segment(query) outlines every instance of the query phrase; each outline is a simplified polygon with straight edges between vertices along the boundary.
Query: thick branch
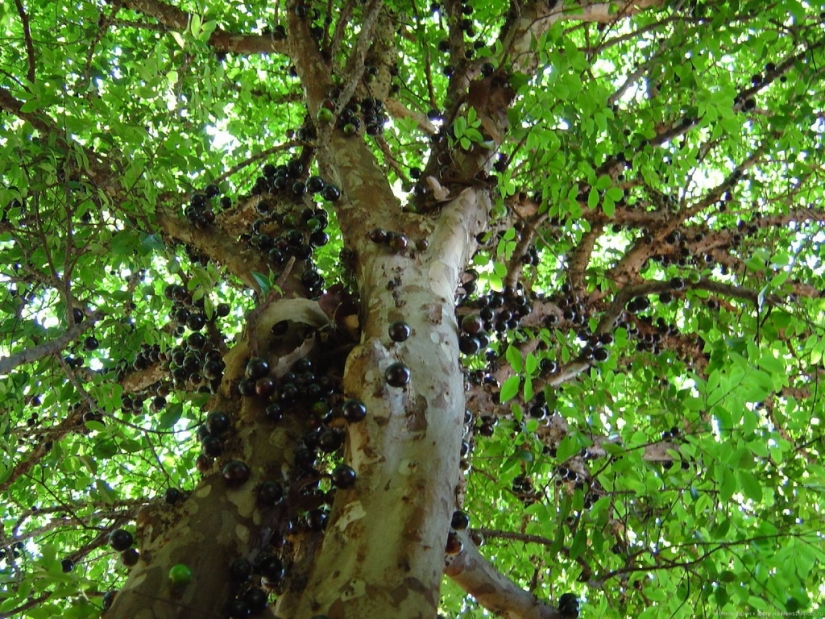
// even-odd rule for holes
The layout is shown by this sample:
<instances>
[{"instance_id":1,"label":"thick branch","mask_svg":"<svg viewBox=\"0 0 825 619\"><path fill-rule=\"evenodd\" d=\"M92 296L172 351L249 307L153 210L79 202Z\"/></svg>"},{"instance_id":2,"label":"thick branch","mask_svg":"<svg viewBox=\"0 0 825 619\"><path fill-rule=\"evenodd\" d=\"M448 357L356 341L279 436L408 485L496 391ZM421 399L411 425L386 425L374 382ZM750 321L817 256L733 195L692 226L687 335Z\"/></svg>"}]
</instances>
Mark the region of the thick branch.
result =
<instances>
[{"instance_id":1,"label":"thick branch","mask_svg":"<svg viewBox=\"0 0 825 619\"><path fill-rule=\"evenodd\" d=\"M217 27L207 42L216 52L226 52L244 54L259 54L278 53L282 54L286 52L286 43L265 35L244 35L228 32ZM178 8L156 0L124 0L123 7L134 10L157 19L162 25L171 30L180 31L186 31L190 24L192 15Z\"/></svg>"},{"instance_id":2,"label":"thick branch","mask_svg":"<svg viewBox=\"0 0 825 619\"><path fill-rule=\"evenodd\" d=\"M460 532L460 536L464 545L463 550L449 561L445 569L445 574L487 609L506 619L560 619L561 616L557 610L521 588L501 573L483 557L465 532Z\"/></svg>"}]
</instances>

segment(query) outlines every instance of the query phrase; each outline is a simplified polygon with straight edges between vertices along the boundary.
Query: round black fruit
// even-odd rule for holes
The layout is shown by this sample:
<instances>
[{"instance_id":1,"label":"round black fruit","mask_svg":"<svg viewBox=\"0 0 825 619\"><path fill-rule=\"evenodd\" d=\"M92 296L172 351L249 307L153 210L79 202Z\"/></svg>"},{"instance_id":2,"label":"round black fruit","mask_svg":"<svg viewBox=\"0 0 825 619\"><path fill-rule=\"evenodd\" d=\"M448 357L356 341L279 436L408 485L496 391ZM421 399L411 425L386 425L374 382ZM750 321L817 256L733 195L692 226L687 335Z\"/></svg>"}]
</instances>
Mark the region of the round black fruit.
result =
<instances>
[{"instance_id":1,"label":"round black fruit","mask_svg":"<svg viewBox=\"0 0 825 619\"><path fill-rule=\"evenodd\" d=\"M94 351L99 347L99 343L97 339L93 336L88 336L84 341L84 350L89 351Z\"/></svg>"},{"instance_id":2,"label":"round black fruit","mask_svg":"<svg viewBox=\"0 0 825 619\"><path fill-rule=\"evenodd\" d=\"M137 564L139 559L140 555L137 549L133 548L129 548L121 553L121 561L124 566L131 567Z\"/></svg>"},{"instance_id":3,"label":"round black fruit","mask_svg":"<svg viewBox=\"0 0 825 619\"><path fill-rule=\"evenodd\" d=\"M451 522L451 527L456 530L464 530L468 527L470 522L469 517L465 512L461 511L454 511Z\"/></svg>"},{"instance_id":4,"label":"round black fruit","mask_svg":"<svg viewBox=\"0 0 825 619\"><path fill-rule=\"evenodd\" d=\"M74 568L74 561L68 558L62 560L61 563L63 573L67 573L71 572Z\"/></svg>"},{"instance_id":5,"label":"round black fruit","mask_svg":"<svg viewBox=\"0 0 825 619\"><path fill-rule=\"evenodd\" d=\"M351 467L345 464L341 464L336 466L331 475L331 481L336 488L343 489L351 488L355 484L356 478L356 473Z\"/></svg>"},{"instance_id":6,"label":"round black fruit","mask_svg":"<svg viewBox=\"0 0 825 619\"><path fill-rule=\"evenodd\" d=\"M237 487L244 484L249 478L251 474L249 466L244 462L237 460L233 460L224 465L222 469L222 475L228 486Z\"/></svg>"},{"instance_id":7,"label":"round black fruit","mask_svg":"<svg viewBox=\"0 0 825 619\"><path fill-rule=\"evenodd\" d=\"M241 599L235 599L228 604L227 613L230 619L245 619L251 615L251 609L248 603Z\"/></svg>"},{"instance_id":8,"label":"round black fruit","mask_svg":"<svg viewBox=\"0 0 825 619\"><path fill-rule=\"evenodd\" d=\"M397 321L390 324L388 331L390 339L395 342L402 342L408 339L411 334L411 330L408 324L403 321Z\"/></svg>"},{"instance_id":9,"label":"round black fruit","mask_svg":"<svg viewBox=\"0 0 825 619\"><path fill-rule=\"evenodd\" d=\"M248 604L252 614L256 614L265 610L268 602L268 597L265 591L257 587L253 587L245 592L242 599Z\"/></svg>"},{"instance_id":10,"label":"round black fruit","mask_svg":"<svg viewBox=\"0 0 825 619\"><path fill-rule=\"evenodd\" d=\"M337 201L340 197L340 189L336 186L332 184L327 184L323 189L321 193L324 200L333 202Z\"/></svg>"},{"instance_id":11,"label":"round black fruit","mask_svg":"<svg viewBox=\"0 0 825 619\"><path fill-rule=\"evenodd\" d=\"M387 367L385 374L386 383L393 387L403 387L410 382L411 374L409 368L402 363L396 362Z\"/></svg>"},{"instance_id":12,"label":"round black fruit","mask_svg":"<svg viewBox=\"0 0 825 619\"><path fill-rule=\"evenodd\" d=\"M463 354L470 355L474 355L478 353L481 348L481 342L477 337L470 335L462 334L459 338L459 349Z\"/></svg>"},{"instance_id":13,"label":"round black fruit","mask_svg":"<svg viewBox=\"0 0 825 619\"><path fill-rule=\"evenodd\" d=\"M260 505L269 507L275 505L283 496L283 488L278 482L270 480L262 483L258 492L258 502Z\"/></svg>"},{"instance_id":14,"label":"round black fruit","mask_svg":"<svg viewBox=\"0 0 825 619\"><path fill-rule=\"evenodd\" d=\"M271 582L278 582L283 578L284 570L281 560L276 556L267 554L260 558L257 563L257 567L256 571L264 578Z\"/></svg>"},{"instance_id":15,"label":"round black fruit","mask_svg":"<svg viewBox=\"0 0 825 619\"><path fill-rule=\"evenodd\" d=\"M223 452L223 443L219 438L211 435L207 435L203 439L201 444L202 454L211 458L219 457Z\"/></svg>"},{"instance_id":16,"label":"round black fruit","mask_svg":"<svg viewBox=\"0 0 825 619\"><path fill-rule=\"evenodd\" d=\"M248 361L246 368L246 376L251 379L255 380L267 375L269 373L270 369L269 363L264 359L259 357L253 357Z\"/></svg>"},{"instance_id":17,"label":"round black fruit","mask_svg":"<svg viewBox=\"0 0 825 619\"><path fill-rule=\"evenodd\" d=\"M176 504L183 499L183 493L179 489L169 487L165 492L164 498L166 503L172 505Z\"/></svg>"},{"instance_id":18,"label":"round black fruit","mask_svg":"<svg viewBox=\"0 0 825 619\"><path fill-rule=\"evenodd\" d=\"M239 558L230 565L229 572L230 579L234 582L241 583L248 581L251 577L253 572L253 567L250 561L243 558Z\"/></svg>"},{"instance_id":19,"label":"round black fruit","mask_svg":"<svg viewBox=\"0 0 825 619\"><path fill-rule=\"evenodd\" d=\"M349 422L354 423L363 420L366 416L367 411L366 407L362 401L355 399L350 399L345 401L342 408L344 418Z\"/></svg>"},{"instance_id":20,"label":"round black fruit","mask_svg":"<svg viewBox=\"0 0 825 619\"><path fill-rule=\"evenodd\" d=\"M109 546L116 551L121 552L131 547L134 541L133 535L124 529L116 529L109 534Z\"/></svg>"},{"instance_id":21,"label":"round black fruit","mask_svg":"<svg viewBox=\"0 0 825 619\"><path fill-rule=\"evenodd\" d=\"M226 413L219 411L211 411L206 418L206 427L209 433L214 436L219 436L228 430L231 424L229 417Z\"/></svg>"}]
</instances>

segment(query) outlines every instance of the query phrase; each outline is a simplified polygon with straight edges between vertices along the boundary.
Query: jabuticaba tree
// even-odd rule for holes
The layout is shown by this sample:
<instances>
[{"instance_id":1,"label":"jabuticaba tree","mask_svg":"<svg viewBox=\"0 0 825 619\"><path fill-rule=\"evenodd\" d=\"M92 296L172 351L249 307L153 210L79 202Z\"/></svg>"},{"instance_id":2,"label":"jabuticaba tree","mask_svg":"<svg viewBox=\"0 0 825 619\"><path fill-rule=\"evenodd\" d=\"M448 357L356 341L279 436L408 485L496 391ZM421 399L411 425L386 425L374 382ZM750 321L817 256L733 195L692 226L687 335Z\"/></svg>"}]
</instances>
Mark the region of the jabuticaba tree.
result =
<instances>
[{"instance_id":1,"label":"jabuticaba tree","mask_svg":"<svg viewBox=\"0 0 825 619\"><path fill-rule=\"evenodd\" d=\"M216 2L15 0L0 7L0 280L1 447L0 616L145 619L277 617L281 619L460 618L690 617L734 612L815 613L822 603L821 487L823 338L823 84L825 11L814 2L547 2Z\"/></svg>"}]
</instances>

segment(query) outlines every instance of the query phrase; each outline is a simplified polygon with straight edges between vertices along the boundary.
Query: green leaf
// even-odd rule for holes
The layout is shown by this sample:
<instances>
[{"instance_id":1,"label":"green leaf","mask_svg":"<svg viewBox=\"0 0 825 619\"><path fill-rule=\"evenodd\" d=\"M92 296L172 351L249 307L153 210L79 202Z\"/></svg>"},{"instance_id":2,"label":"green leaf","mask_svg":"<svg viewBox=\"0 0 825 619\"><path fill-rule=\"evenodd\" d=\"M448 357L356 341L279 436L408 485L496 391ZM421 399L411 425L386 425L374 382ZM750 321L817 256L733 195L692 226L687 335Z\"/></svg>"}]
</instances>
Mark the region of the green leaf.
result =
<instances>
[{"instance_id":1,"label":"green leaf","mask_svg":"<svg viewBox=\"0 0 825 619\"><path fill-rule=\"evenodd\" d=\"M763 495L762 485L752 473L744 470L739 470L737 473L743 493L746 497L756 502L761 502Z\"/></svg>"},{"instance_id":2,"label":"green leaf","mask_svg":"<svg viewBox=\"0 0 825 619\"><path fill-rule=\"evenodd\" d=\"M514 372L519 373L523 370L523 359L521 351L511 344L507 349L505 355L508 362Z\"/></svg>"},{"instance_id":3,"label":"green leaf","mask_svg":"<svg viewBox=\"0 0 825 619\"><path fill-rule=\"evenodd\" d=\"M587 531L584 527L580 527L576 533L571 543L569 553L570 559L573 560L579 557L587 547Z\"/></svg>"},{"instance_id":4,"label":"green leaf","mask_svg":"<svg viewBox=\"0 0 825 619\"><path fill-rule=\"evenodd\" d=\"M500 403L504 403L513 398L518 392L520 384L520 377L516 375L508 378L501 387L500 398Z\"/></svg>"}]
</instances>

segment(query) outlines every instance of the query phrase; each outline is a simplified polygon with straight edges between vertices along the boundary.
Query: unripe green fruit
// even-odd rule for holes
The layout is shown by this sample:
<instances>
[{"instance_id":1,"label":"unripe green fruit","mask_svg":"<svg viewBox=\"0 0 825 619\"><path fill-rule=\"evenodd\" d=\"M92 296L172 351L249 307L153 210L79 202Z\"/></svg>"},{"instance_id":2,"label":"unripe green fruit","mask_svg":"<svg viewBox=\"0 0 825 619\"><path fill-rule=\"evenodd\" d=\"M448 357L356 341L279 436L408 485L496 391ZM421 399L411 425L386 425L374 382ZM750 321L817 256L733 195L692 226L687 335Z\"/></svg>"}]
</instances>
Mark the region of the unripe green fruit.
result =
<instances>
[{"instance_id":1,"label":"unripe green fruit","mask_svg":"<svg viewBox=\"0 0 825 619\"><path fill-rule=\"evenodd\" d=\"M175 586L184 586L190 583L193 577L192 571L186 564L175 564L169 571L169 581Z\"/></svg>"},{"instance_id":2,"label":"unripe green fruit","mask_svg":"<svg viewBox=\"0 0 825 619\"><path fill-rule=\"evenodd\" d=\"M322 123L328 123L332 121L334 117L334 115L332 111L326 108L322 108L318 110L317 117L318 121Z\"/></svg>"}]
</instances>

